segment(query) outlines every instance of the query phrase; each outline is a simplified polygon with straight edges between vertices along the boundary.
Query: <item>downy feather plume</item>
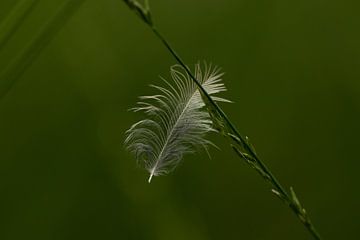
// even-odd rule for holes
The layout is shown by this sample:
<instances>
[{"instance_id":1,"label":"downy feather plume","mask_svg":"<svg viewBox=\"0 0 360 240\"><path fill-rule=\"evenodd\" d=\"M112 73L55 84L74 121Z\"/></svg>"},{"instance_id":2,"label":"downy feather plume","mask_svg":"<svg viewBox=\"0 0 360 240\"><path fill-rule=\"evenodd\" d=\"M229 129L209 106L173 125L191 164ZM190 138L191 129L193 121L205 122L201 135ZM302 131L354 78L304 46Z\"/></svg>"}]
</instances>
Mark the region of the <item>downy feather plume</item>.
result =
<instances>
[{"instance_id":1,"label":"downy feather plume","mask_svg":"<svg viewBox=\"0 0 360 240\"><path fill-rule=\"evenodd\" d=\"M184 154L195 152L198 147L203 147L207 152L207 147L213 143L204 138L207 133L213 131L211 119L196 85L180 65L176 65L170 68L171 75L174 85L163 79L165 87L152 85L160 94L149 96L141 96L136 108L130 109L136 112L142 111L149 117L136 123L126 132L127 136L125 142L127 149L133 153L139 164L143 165L150 172L149 183L153 177L166 174L172 171L182 159ZM200 64L195 64L195 77L201 83L203 87L214 100L220 102L229 102L228 100L213 96L215 94L226 90L221 78L224 73L220 73L220 69L206 64L204 70L201 70Z\"/></svg>"}]
</instances>

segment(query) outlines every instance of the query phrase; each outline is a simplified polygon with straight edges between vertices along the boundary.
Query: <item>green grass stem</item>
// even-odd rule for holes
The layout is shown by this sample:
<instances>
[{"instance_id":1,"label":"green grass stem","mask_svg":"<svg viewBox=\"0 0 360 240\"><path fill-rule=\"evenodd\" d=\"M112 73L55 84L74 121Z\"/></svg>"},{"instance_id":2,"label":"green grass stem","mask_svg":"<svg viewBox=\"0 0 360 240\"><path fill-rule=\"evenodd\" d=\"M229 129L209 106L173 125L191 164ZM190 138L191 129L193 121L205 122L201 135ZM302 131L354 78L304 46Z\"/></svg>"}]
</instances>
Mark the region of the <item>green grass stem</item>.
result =
<instances>
[{"instance_id":1,"label":"green grass stem","mask_svg":"<svg viewBox=\"0 0 360 240\"><path fill-rule=\"evenodd\" d=\"M243 137L229 118L210 96L205 90L185 63L166 39L157 29L153 23L148 1L146 1L144 6L133 0L123 0L131 9L135 11L140 18L150 27L153 32L161 41L167 49L176 60L186 71L191 78L197 85L208 108L209 112L212 117L213 121L220 133L229 139L231 146L237 154L240 157L253 168L268 182L269 182L272 188L272 192L282 200L295 214L314 238L314 239L321 240L320 235L312 223L307 213L300 203L292 187L288 193L266 165L258 156L253 147L250 143L247 137Z\"/></svg>"},{"instance_id":2,"label":"green grass stem","mask_svg":"<svg viewBox=\"0 0 360 240\"><path fill-rule=\"evenodd\" d=\"M34 8L35 6L38 2L38 0L21 0L16 4L10 12L0 24L0 51L4 48L6 44L16 32L21 25Z\"/></svg>"},{"instance_id":3,"label":"green grass stem","mask_svg":"<svg viewBox=\"0 0 360 240\"><path fill-rule=\"evenodd\" d=\"M79 8L86 0L66 0L61 6L53 17L47 21L38 33L34 37L17 57L12 61L10 63L0 74L0 101L7 94L27 69L37 58L45 47L54 39L56 35ZM12 32L11 28L8 30ZM5 34L9 36L9 33Z\"/></svg>"}]
</instances>

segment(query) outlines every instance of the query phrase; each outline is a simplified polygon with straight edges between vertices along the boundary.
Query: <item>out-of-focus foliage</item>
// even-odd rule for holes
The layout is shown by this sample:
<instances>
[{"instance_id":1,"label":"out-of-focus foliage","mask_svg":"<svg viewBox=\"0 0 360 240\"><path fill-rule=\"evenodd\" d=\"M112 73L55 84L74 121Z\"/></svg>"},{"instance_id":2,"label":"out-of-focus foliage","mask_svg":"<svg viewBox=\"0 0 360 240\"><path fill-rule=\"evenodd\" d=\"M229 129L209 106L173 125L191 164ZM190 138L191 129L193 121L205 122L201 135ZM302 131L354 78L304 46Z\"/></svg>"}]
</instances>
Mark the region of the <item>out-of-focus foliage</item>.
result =
<instances>
[{"instance_id":1,"label":"out-of-focus foliage","mask_svg":"<svg viewBox=\"0 0 360 240\"><path fill-rule=\"evenodd\" d=\"M139 116L126 111L136 103L137 96L150 94L147 84L160 84L158 75L166 72L174 62L154 36L120 0L87 0L25 73L0 104L0 239L8 240L19 239L147 239L309 239L308 233L279 201L266 191L267 187L244 163L238 160L226 143L214 136L212 140L223 150L212 149L212 160L203 154L188 156L173 175L155 178L152 184L147 183L147 172L137 167L133 157L123 148L124 132ZM258 1L160 0L152 2L152 10L157 23L189 65L202 58L223 67L225 84L229 90L226 97L237 102L223 107L243 133L250 136L259 154L281 181L293 185L324 239L356 238L359 199L357 170L359 166L358 150L360 130L360 34L357 27L360 23L359 4L355 1ZM40 1L0 53L0 70L4 69L25 47L48 19L54 16L64 0ZM17 1L2 0L0 4L0 20L4 19Z\"/></svg>"}]
</instances>

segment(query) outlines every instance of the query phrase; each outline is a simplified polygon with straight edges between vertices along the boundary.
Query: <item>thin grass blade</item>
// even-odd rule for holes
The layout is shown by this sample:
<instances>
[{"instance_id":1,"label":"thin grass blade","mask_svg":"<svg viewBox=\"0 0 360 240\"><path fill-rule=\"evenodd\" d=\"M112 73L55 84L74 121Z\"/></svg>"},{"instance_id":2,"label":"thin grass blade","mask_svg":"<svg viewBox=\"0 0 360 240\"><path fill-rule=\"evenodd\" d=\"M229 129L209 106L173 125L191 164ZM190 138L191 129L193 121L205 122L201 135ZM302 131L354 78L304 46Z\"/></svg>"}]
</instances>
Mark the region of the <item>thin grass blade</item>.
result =
<instances>
[{"instance_id":1,"label":"thin grass blade","mask_svg":"<svg viewBox=\"0 0 360 240\"><path fill-rule=\"evenodd\" d=\"M32 11L36 5L39 1L37 0L22 0L17 3L3 21L1 22L0 27L0 52L4 48L6 44L16 32L18 29L22 24L26 18Z\"/></svg>"},{"instance_id":2,"label":"thin grass blade","mask_svg":"<svg viewBox=\"0 0 360 240\"><path fill-rule=\"evenodd\" d=\"M6 69L1 72L0 77L0 100L2 100L27 69L37 58L45 47L54 39L56 35L68 21L77 11L80 7L86 0L67 0L59 9L55 15L48 21L33 39L21 53L10 63Z\"/></svg>"}]
</instances>

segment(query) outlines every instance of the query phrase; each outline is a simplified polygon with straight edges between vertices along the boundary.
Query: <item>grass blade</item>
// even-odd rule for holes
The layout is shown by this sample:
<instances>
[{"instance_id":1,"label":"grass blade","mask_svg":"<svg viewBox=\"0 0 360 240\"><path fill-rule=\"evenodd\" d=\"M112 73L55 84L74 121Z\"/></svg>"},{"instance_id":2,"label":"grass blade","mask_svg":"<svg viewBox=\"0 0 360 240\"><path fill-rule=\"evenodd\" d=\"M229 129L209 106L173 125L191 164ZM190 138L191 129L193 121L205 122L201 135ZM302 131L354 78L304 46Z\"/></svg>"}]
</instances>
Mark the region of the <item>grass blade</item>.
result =
<instances>
[{"instance_id":1,"label":"grass blade","mask_svg":"<svg viewBox=\"0 0 360 240\"><path fill-rule=\"evenodd\" d=\"M79 8L86 0L67 0L59 9L53 17L47 22L33 39L21 53L10 63L6 69L1 72L0 77L0 101L8 93L17 81L23 74L27 69L37 58L45 47L53 40L56 35L73 15L74 15Z\"/></svg>"},{"instance_id":2,"label":"grass blade","mask_svg":"<svg viewBox=\"0 0 360 240\"><path fill-rule=\"evenodd\" d=\"M146 23L180 65L181 65L189 76L198 87L199 91L201 94L215 125L219 132L221 134L228 138L232 141L231 146L239 157L243 159L262 176L265 180L269 182L273 188L272 192L280 198L293 211L310 233L314 239L320 240L322 238L315 228L305 210L301 205L292 187L289 194L265 164L258 156L247 137L243 137L229 118L210 96L184 62L167 40L157 29L152 21L147 21L146 16L152 16L147 3L145 8L135 0L123 0L132 10L136 12L141 19Z\"/></svg>"},{"instance_id":3,"label":"grass blade","mask_svg":"<svg viewBox=\"0 0 360 240\"><path fill-rule=\"evenodd\" d=\"M4 48L6 44L9 40L16 32L26 18L31 12L34 8L35 6L38 2L38 0L20 0L15 6L12 10L2 22L1 21L0 28L0 51Z\"/></svg>"}]
</instances>

